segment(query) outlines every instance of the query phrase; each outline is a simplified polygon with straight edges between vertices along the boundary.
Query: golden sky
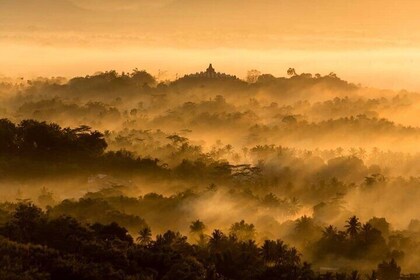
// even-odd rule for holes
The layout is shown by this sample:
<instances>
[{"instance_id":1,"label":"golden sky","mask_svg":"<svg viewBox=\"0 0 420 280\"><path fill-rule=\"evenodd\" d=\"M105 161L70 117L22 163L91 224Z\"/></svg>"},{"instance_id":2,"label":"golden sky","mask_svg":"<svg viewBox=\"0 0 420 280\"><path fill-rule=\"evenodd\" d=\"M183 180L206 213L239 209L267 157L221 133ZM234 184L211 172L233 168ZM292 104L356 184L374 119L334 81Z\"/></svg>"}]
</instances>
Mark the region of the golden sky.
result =
<instances>
[{"instance_id":1,"label":"golden sky","mask_svg":"<svg viewBox=\"0 0 420 280\"><path fill-rule=\"evenodd\" d=\"M218 70L244 76L247 70L254 68L278 75L284 75L287 67L294 67L299 71L326 74L333 72L346 79L369 86L420 90L420 85L417 81L420 71L420 0L351 0L247 0L89 0L0 0L0 74L4 76L66 76L90 74L97 71L113 69L128 71L136 67L156 74L159 70L166 71L167 78L201 70L211 61Z\"/></svg>"}]
</instances>

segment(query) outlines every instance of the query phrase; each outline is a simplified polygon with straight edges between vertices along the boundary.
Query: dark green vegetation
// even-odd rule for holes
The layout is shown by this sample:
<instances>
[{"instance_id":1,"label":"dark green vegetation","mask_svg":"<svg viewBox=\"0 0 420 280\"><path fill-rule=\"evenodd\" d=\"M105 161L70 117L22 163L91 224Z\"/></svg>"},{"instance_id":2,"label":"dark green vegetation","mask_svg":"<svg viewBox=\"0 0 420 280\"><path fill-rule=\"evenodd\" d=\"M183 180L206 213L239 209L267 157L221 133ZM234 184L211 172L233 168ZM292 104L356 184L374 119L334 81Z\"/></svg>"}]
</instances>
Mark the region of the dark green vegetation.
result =
<instances>
[{"instance_id":1,"label":"dark green vegetation","mask_svg":"<svg viewBox=\"0 0 420 280\"><path fill-rule=\"evenodd\" d=\"M278 78L251 70L247 81L220 74L220 78L192 75L173 81L158 81L144 70L121 74L111 71L69 80L54 78L15 83L0 83L0 193L2 200L0 210L2 279L319 279L397 279L400 274L418 273L420 258L420 227L418 202L420 198L420 133L417 115L420 104L419 94L369 89L347 83L332 73L326 76L296 73L295 69L289 69L290 78Z\"/></svg>"}]
</instances>

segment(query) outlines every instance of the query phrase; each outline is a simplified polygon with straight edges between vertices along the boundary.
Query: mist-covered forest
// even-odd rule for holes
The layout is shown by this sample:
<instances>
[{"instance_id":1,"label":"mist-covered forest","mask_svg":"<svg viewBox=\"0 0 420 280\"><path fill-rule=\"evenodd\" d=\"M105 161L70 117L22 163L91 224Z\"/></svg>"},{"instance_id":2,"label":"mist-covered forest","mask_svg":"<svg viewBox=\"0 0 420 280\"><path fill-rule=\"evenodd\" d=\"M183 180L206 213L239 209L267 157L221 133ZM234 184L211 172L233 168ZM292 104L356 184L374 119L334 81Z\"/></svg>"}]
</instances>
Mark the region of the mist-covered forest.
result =
<instances>
[{"instance_id":1,"label":"mist-covered forest","mask_svg":"<svg viewBox=\"0 0 420 280\"><path fill-rule=\"evenodd\" d=\"M340 79L336 74L301 73L290 67L282 78L250 69L245 79L216 72L211 65L206 71L170 80L137 69L127 72L106 71L69 79L58 77L27 80L1 77L0 86L0 279L351 279L418 279L420 271L420 93L369 88Z\"/></svg>"}]
</instances>

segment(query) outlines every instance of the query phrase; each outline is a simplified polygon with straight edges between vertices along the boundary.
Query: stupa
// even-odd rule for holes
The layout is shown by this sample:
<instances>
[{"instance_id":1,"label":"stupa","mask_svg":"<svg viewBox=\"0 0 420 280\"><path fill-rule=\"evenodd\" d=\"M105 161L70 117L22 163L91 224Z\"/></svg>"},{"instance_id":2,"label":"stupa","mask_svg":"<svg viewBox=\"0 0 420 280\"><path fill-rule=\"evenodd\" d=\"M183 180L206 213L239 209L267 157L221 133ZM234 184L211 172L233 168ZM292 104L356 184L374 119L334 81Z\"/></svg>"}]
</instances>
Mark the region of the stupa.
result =
<instances>
[{"instance_id":1,"label":"stupa","mask_svg":"<svg viewBox=\"0 0 420 280\"><path fill-rule=\"evenodd\" d=\"M211 63L210 63L206 71L198 72L194 74L185 75L184 78L197 78L216 79L227 79L231 78L236 79L236 76L234 76L227 74L219 72L216 72Z\"/></svg>"}]
</instances>

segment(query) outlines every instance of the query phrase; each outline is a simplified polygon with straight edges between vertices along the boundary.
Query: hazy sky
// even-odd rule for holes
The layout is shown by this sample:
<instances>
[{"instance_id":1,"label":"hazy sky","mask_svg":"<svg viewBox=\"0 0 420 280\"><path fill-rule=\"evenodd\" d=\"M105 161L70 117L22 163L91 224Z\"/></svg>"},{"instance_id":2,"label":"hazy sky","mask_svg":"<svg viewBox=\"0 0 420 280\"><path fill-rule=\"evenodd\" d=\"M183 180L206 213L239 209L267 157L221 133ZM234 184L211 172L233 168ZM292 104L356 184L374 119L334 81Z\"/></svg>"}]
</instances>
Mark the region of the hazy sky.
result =
<instances>
[{"instance_id":1,"label":"hazy sky","mask_svg":"<svg viewBox=\"0 0 420 280\"><path fill-rule=\"evenodd\" d=\"M136 67L156 74L158 70L167 71L167 78L204 69L210 61L218 70L244 76L248 70L253 68L283 76L288 67L295 67L298 72L308 72L326 74L333 72L356 83L373 86L420 90L418 79L420 72L420 0L351 0L251 0L247 1L231 0L23 0L0 0L0 74L6 76L66 76L90 74L97 71L113 69L128 71Z\"/></svg>"}]
</instances>

